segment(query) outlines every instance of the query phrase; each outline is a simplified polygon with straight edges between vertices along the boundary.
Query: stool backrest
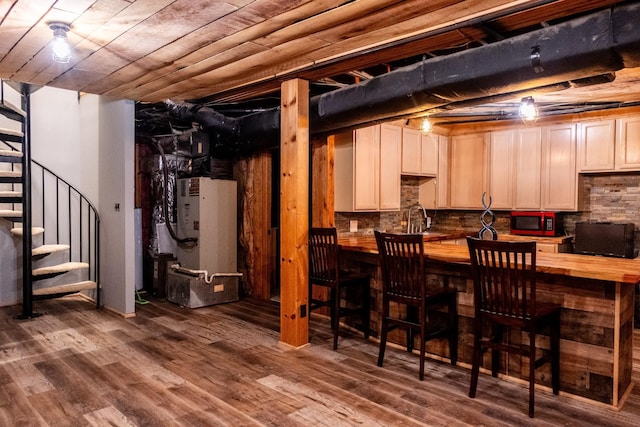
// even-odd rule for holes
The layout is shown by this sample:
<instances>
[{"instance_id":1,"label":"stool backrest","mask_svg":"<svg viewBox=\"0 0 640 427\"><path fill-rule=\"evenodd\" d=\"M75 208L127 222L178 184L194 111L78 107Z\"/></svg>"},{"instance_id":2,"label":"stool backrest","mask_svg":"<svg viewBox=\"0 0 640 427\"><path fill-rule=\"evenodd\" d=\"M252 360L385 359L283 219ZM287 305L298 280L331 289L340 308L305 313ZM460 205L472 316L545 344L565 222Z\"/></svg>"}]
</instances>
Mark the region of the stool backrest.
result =
<instances>
[{"instance_id":1,"label":"stool backrest","mask_svg":"<svg viewBox=\"0 0 640 427\"><path fill-rule=\"evenodd\" d=\"M426 281L424 256L423 237L419 234L402 234L384 233L376 231L375 236L380 257L383 287L383 295L392 300L413 304L425 297L425 286L423 286Z\"/></svg>"},{"instance_id":2,"label":"stool backrest","mask_svg":"<svg viewBox=\"0 0 640 427\"><path fill-rule=\"evenodd\" d=\"M339 279L339 248L337 240L337 232L336 228L311 228L309 236L309 277L313 283L327 286L333 284L337 284Z\"/></svg>"},{"instance_id":3,"label":"stool backrest","mask_svg":"<svg viewBox=\"0 0 640 427\"><path fill-rule=\"evenodd\" d=\"M511 317L515 319L529 319L535 311L536 272L536 242L516 242L485 240L473 238L467 238L471 262L472 274L474 286L474 301L476 313L480 311L493 315Z\"/></svg>"}]
</instances>

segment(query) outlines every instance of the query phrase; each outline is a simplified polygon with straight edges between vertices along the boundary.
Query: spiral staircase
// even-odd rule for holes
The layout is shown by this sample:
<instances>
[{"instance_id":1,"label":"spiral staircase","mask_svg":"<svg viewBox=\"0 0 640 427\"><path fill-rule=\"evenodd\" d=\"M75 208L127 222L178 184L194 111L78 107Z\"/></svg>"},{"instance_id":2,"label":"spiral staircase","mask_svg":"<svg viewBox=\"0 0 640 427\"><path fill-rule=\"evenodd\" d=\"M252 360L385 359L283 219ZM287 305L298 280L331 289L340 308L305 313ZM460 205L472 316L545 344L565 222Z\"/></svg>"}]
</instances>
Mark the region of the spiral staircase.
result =
<instances>
[{"instance_id":1,"label":"spiral staircase","mask_svg":"<svg viewBox=\"0 0 640 427\"><path fill-rule=\"evenodd\" d=\"M33 89L30 85L0 81L0 113L11 126L0 126L0 221L11 222L10 232L14 238L22 240L22 312L19 318L30 318L39 315L34 309L34 301L58 297L81 292L95 302L97 308L101 307L99 277L99 217L94 205L73 186L44 166L31 158L30 123L30 102ZM18 107L7 100L4 95L11 95L14 100L18 94L22 105Z\"/></svg>"}]
</instances>

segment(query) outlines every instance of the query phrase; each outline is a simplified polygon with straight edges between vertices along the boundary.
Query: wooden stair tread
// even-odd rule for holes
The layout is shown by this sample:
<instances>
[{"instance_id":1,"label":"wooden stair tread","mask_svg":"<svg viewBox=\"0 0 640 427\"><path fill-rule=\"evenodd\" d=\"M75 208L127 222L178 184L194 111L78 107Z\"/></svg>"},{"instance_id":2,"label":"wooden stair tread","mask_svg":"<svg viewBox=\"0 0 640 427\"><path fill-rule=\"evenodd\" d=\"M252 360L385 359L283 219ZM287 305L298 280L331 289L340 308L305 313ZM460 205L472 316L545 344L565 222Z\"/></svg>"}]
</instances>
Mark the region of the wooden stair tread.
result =
<instances>
[{"instance_id":1,"label":"wooden stair tread","mask_svg":"<svg viewBox=\"0 0 640 427\"><path fill-rule=\"evenodd\" d=\"M22 172L20 171L0 171L0 177L20 177L22 176Z\"/></svg>"},{"instance_id":2,"label":"wooden stair tread","mask_svg":"<svg viewBox=\"0 0 640 427\"><path fill-rule=\"evenodd\" d=\"M60 264L54 265L38 268L33 270L32 274L34 277L51 274L55 274L68 272L77 270L86 269L89 267L89 263L77 262L68 262Z\"/></svg>"},{"instance_id":3,"label":"wooden stair tread","mask_svg":"<svg viewBox=\"0 0 640 427\"><path fill-rule=\"evenodd\" d=\"M70 246L65 244L47 244L49 245L44 245L37 247L32 250L32 256L41 256L49 254L66 250L70 248Z\"/></svg>"},{"instance_id":4,"label":"wooden stair tread","mask_svg":"<svg viewBox=\"0 0 640 427\"><path fill-rule=\"evenodd\" d=\"M24 137L24 135L22 131L17 131L12 129L0 128L0 135L1 135L5 138L15 141Z\"/></svg>"},{"instance_id":5,"label":"wooden stair tread","mask_svg":"<svg viewBox=\"0 0 640 427\"><path fill-rule=\"evenodd\" d=\"M4 110L8 110L19 115L23 117L26 117L26 113L25 111L6 100L2 100L1 102L0 100L0 109Z\"/></svg>"},{"instance_id":6,"label":"wooden stair tread","mask_svg":"<svg viewBox=\"0 0 640 427\"><path fill-rule=\"evenodd\" d=\"M51 295L58 294L79 292L83 290L88 290L97 289L97 283L92 281L83 281L79 282L41 288L33 289L33 295L36 296Z\"/></svg>"},{"instance_id":7,"label":"wooden stair tread","mask_svg":"<svg viewBox=\"0 0 640 427\"><path fill-rule=\"evenodd\" d=\"M21 227L11 228L11 234L17 237L22 237L23 235L23 228ZM36 235L43 234L45 230L41 227L32 227L32 235Z\"/></svg>"},{"instance_id":8,"label":"wooden stair tread","mask_svg":"<svg viewBox=\"0 0 640 427\"><path fill-rule=\"evenodd\" d=\"M0 156L13 157L19 158L23 157L23 153L21 151L13 150L0 150Z\"/></svg>"},{"instance_id":9,"label":"wooden stair tread","mask_svg":"<svg viewBox=\"0 0 640 427\"><path fill-rule=\"evenodd\" d=\"M0 217L22 217L22 211L8 210L0 210Z\"/></svg>"},{"instance_id":10,"label":"wooden stair tread","mask_svg":"<svg viewBox=\"0 0 640 427\"><path fill-rule=\"evenodd\" d=\"M0 197L14 197L18 198L22 197L22 192L20 191L0 191Z\"/></svg>"}]
</instances>

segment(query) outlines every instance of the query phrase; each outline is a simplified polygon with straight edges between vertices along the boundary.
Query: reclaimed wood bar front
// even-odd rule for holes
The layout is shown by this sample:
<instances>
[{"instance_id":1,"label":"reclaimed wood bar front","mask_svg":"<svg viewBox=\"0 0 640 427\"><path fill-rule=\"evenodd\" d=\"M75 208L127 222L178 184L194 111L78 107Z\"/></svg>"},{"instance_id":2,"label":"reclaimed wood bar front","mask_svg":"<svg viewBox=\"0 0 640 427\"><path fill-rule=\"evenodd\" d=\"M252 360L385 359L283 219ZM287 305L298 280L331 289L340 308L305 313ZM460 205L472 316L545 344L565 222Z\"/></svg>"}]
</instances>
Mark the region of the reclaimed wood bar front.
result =
<instances>
[{"instance_id":1,"label":"reclaimed wood bar front","mask_svg":"<svg viewBox=\"0 0 640 427\"><path fill-rule=\"evenodd\" d=\"M560 253L539 253L537 257L538 289L539 300L562 304L561 325L561 366L560 371L561 393L578 396L617 408L621 407L633 386L631 379L633 358L632 349L634 297L636 287L640 280L640 260L597 257ZM472 354L473 290L469 267L469 254L466 246L440 243L433 237L425 237L425 248L430 284L437 286L452 286L458 288L459 336L458 364L470 367ZM349 267L369 271L372 275L372 309L371 324L373 337L378 335L382 300L377 250L374 236L341 238L340 243L344 254L343 258ZM522 380L528 378L528 357L502 354L501 374ZM448 359L446 340L436 340L427 344L428 357ZM548 364L536 371L536 382L550 388L550 368ZM518 331L510 331L507 338L514 344L528 339L526 334ZM405 346L404 334L389 335L390 341ZM548 336L540 335L537 340L537 346L548 350ZM483 366L490 370L490 355L486 353Z\"/></svg>"}]
</instances>

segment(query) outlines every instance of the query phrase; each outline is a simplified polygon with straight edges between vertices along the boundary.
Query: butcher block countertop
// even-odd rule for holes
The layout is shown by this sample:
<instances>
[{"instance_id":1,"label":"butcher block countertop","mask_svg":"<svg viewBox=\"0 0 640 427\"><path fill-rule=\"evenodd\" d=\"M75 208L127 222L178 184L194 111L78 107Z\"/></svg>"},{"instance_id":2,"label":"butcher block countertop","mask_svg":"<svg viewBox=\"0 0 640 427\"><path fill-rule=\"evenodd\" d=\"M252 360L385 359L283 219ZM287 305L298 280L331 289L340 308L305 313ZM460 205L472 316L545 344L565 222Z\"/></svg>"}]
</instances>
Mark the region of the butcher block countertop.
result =
<instances>
[{"instance_id":1,"label":"butcher block countertop","mask_svg":"<svg viewBox=\"0 0 640 427\"><path fill-rule=\"evenodd\" d=\"M616 282L634 285L640 283L640 257L635 259L629 259L583 255L567 253L549 253L537 252L537 272L581 278ZM447 263L470 264L468 249L465 245L444 244L440 241L462 238L466 237L460 234L434 233L424 235L426 259ZM359 237L342 237L338 239L343 250L353 251L376 254L378 253L374 236L363 236ZM565 239L571 237L543 238L530 238L522 236L515 236L511 239L507 235L499 240L527 240L554 239Z\"/></svg>"}]
</instances>

